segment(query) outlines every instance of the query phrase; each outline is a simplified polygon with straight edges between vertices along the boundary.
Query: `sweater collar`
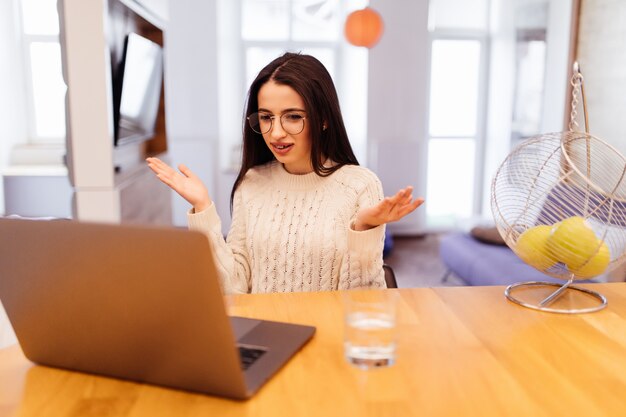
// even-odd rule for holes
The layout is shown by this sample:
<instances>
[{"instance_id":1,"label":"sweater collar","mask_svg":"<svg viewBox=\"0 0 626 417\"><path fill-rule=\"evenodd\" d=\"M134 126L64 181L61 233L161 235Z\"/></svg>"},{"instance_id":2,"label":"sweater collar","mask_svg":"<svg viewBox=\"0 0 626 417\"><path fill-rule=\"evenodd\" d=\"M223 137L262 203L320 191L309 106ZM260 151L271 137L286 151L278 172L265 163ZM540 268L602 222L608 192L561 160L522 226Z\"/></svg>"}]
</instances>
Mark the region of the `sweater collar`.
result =
<instances>
[{"instance_id":1,"label":"sweater collar","mask_svg":"<svg viewBox=\"0 0 626 417\"><path fill-rule=\"evenodd\" d=\"M288 189L299 190L313 189L325 181L329 177L324 177L317 175L314 171L306 174L291 174L284 168L283 164L275 160L272 164L272 172L276 179ZM328 166L329 160L323 165Z\"/></svg>"}]
</instances>

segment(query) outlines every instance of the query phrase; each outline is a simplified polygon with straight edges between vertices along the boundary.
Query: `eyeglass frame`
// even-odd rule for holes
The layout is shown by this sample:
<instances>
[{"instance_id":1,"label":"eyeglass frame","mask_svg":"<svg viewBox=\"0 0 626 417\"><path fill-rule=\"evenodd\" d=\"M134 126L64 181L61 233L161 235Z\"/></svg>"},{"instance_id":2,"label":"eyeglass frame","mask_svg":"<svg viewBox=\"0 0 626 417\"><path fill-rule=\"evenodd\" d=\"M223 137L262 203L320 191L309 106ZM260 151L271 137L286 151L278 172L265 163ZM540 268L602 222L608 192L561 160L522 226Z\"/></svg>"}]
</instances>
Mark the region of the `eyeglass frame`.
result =
<instances>
[{"instance_id":1,"label":"eyeglass frame","mask_svg":"<svg viewBox=\"0 0 626 417\"><path fill-rule=\"evenodd\" d=\"M306 112L303 110L291 110L283 113L279 116L273 114L268 112L254 112L247 116L246 119L250 128L256 133L263 135L268 133L272 131L273 127L274 119L278 117L282 129L286 132L291 135L296 135L301 133L304 129L306 125ZM284 127L282 118L285 116L294 113L298 114L303 113L302 120L302 128L299 132L295 133L290 132ZM250 118L256 114L257 116L261 114L268 115L270 118L270 122L269 129L265 132L258 131L252 126ZM259 120L259 126L260 124L260 118Z\"/></svg>"}]
</instances>

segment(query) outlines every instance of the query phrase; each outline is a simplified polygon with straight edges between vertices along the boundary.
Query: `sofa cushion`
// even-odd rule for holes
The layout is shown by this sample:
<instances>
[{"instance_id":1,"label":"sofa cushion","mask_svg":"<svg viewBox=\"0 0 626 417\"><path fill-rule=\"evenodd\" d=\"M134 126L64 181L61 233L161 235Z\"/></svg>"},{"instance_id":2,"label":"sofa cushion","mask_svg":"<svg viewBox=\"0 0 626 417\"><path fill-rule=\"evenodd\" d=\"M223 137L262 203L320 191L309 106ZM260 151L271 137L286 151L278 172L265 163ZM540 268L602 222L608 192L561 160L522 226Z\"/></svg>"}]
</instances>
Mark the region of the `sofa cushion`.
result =
<instances>
[{"instance_id":1,"label":"sofa cushion","mask_svg":"<svg viewBox=\"0 0 626 417\"><path fill-rule=\"evenodd\" d=\"M495 226L490 227L486 227L476 226L470 230L470 235L474 238L483 243L491 244L496 245L506 246L507 245Z\"/></svg>"}]
</instances>

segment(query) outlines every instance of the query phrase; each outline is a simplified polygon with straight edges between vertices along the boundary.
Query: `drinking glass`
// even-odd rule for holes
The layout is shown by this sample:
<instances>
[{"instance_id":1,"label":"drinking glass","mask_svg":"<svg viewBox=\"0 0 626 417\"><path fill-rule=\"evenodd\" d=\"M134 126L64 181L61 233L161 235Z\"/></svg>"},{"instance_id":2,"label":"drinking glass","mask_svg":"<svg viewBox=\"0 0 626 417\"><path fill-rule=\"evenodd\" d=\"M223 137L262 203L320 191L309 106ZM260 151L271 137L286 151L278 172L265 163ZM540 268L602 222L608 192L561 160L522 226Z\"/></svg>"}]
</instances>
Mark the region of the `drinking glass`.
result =
<instances>
[{"instance_id":1,"label":"drinking glass","mask_svg":"<svg viewBox=\"0 0 626 417\"><path fill-rule=\"evenodd\" d=\"M397 342L396 327L397 291L386 290L370 290L364 291L358 290L346 291L343 295L345 330L344 346L345 356L349 363L363 369L389 366L394 364L396 359L396 346Z\"/></svg>"}]
</instances>

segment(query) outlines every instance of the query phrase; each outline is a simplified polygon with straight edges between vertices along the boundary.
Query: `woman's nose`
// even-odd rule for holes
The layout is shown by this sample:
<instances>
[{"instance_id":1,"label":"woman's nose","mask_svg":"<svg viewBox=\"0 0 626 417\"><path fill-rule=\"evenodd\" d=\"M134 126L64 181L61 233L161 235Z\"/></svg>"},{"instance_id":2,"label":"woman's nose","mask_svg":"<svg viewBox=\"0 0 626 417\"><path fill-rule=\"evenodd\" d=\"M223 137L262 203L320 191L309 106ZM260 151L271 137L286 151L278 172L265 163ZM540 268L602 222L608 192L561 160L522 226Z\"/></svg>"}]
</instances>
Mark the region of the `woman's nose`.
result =
<instances>
[{"instance_id":1,"label":"woman's nose","mask_svg":"<svg viewBox=\"0 0 626 417\"><path fill-rule=\"evenodd\" d=\"M272 137L279 138L286 136L286 133L282 126L280 119L276 118L273 122L271 126L270 133Z\"/></svg>"}]
</instances>

